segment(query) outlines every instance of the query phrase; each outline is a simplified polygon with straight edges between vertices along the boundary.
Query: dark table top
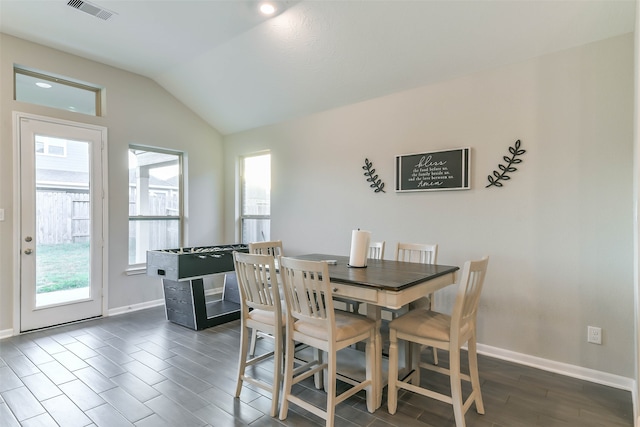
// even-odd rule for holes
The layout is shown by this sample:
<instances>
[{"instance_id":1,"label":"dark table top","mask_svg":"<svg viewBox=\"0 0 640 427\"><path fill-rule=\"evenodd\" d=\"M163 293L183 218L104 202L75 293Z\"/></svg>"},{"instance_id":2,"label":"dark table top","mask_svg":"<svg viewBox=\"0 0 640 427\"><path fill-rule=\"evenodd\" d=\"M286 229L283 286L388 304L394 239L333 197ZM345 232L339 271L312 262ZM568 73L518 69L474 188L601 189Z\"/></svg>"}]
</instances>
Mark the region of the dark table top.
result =
<instances>
[{"instance_id":1,"label":"dark table top","mask_svg":"<svg viewBox=\"0 0 640 427\"><path fill-rule=\"evenodd\" d=\"M454 266L394 261L369 259L365 268L348 267L349 257L324 254L309 254L292 257L299 259L318 261L329 260L334 260L338 263L328 265L331 281L352 284L357 286L372 287L384 290L399 291L417 284L457 271L460 267Z\"/></svg>"}]
</instances>

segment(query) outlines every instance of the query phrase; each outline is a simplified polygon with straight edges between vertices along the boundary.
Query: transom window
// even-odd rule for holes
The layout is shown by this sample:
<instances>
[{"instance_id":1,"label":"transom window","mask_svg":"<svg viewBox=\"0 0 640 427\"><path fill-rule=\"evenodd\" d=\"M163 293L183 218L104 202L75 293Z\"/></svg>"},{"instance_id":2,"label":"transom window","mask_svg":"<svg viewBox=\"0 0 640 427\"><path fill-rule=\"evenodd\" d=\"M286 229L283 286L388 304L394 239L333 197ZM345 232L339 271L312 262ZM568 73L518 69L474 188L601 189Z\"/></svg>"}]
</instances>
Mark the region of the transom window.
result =
<instances>
[{"instance_id":1,"label":"transom window","mask_svg":"<svg viewBox=\"0 0 640 427\"><path fill-rule=\"evenodd\" d=\"M70 78L50 75L44 72L36 71L14 66L15 100L95 116L101 116L101 88L76 81Z\"/></svg>"}]
</instances>

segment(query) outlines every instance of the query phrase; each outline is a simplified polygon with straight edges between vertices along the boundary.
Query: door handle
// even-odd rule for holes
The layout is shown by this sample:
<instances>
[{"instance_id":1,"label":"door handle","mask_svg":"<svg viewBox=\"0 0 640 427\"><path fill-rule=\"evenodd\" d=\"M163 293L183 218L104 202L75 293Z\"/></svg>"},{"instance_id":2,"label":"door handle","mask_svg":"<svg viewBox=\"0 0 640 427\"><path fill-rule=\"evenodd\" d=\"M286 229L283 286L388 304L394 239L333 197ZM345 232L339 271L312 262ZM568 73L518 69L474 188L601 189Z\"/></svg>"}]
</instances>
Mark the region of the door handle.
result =
<instances>
[{"instance_id":1,"label":"door handle","mask_svg":"<svg viewBox=\"0 0 640 427\"><path fill-rule=\"evenodd\" d=\"M33 250L31 249L28 249L24 250L24 253L27 255L29 255L33 253Z\"/></svg>"},{"instance_id":2,"label":"door handle","mask_svg":"<svg viewBox=\"0 0 640 427\"><path fill-rule=\"evenodd\" d=\"M30 236L26 236L25 238L25 242L30 242L32 241L32 237Z\"/></svg>"}]
</instances>

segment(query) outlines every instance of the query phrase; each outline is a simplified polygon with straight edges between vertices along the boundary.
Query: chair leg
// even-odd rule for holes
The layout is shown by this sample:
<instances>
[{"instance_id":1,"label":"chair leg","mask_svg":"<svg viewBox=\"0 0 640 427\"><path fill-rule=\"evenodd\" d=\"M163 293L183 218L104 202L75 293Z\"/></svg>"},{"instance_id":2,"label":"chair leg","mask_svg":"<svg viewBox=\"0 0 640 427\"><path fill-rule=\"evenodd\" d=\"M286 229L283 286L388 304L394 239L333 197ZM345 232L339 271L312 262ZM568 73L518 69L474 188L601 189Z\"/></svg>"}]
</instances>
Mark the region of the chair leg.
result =
<instances>
[{"instance_id":1,"label":"chair leg","mask_svg":"<svg viewBox=\"0 0 640 427\"><path fill-rule=\"evenodd\" d=\"M462 406L463 404L463 399L461 386L460 367L460 350L458 346L457 348L450 348L450 373L451 395L455 421L456 423L456 427L465 427L465 420Z\"/></svg>"},{"instance_id":2,"label":"chair leg","mask_svg":"<svg viewBox=\"0 0 640 427\"><path fill-rule=\"evenodd\" d=\"M389 350L388 379L388 412L392 415L396 413L397 407L397 396L398 392L397 388L398 374L398 353L397 334L395 330L391 329L389 332L389 337L390 341Z\"/></svg>"},{"instance_id":3,"label":"chair leg","mask_svg":"<svg viewBox=\"0 0 640 427\"><path fill-rule=\"evenodd\" d=\"M314 384L317 390L322 389L326 387L325 378L325 370L314 373ZM323 353L320 349L314 348L313 350L314 358L318 363L319 365L323 365Z\"/></svg>"},{"instance_id":4,"label":"chair leg","mask_svg":"<svg viewBox=\"0 0 640 427\"><path fill-rule=\"evenodd\" d=\"M255 352L257 339L258 331L254 328L252 331L250 347L249 348L249 354L252 358L253 357L255 356Z\"/></svg>"},{"instance_id":5,"label":"chair leg","mask_svg":"<svg viewBox=\"0 0 640 427\"><path fill-rule=\"evenodd\" d=\"M336 403L336 381L337 365L336 360L337 356L336 352L328 352L327 355L327 375L328 377L325 383L325 387L327 394L326 418L325 427L334 427Z\"/></svg>"},{"instance_id":6,"label":"chair leg","mask_svg":"<svg viewBox=\"0 0 640 427\"><path fill-rule=\"evenodd\" d=\"M419 343L408 342L409 347L408 350L410 353L410 364L407 368L411 371L411 377L409 382L414 385L418 387L420 386L420 373L421 353L422 347Z\"/></svg>"},{"instance_id":7,"label":"chair leg","mask_svg":"<svg viewBox=\"0 0 640 427\"><path fill-rule=\"evenodd\" d=\"M429 309L433 311L435 310L435 293L433 293L429 295ZM434 365L438 365L438 354L437 349L436 347L432 347L433 357L434 361Z\"/></svg>"},{"instance_id":8,"label":"chair leg","mask_svg":"<svg viewBox=\"0 0 640 427\"><path fill-rule=\"evenodd\" d=\"M366 361L366 380L371 381L371 385L366 388L366 395L367 409L370 413L374 413L377 407L379 406L377 397L380 387L377 381L377 375L375 375L375 355L377 351L381 351L378 348L378 341L375 335L380 333L378 332L372 332L366 343L365 353Z\"/></svg>"},{"instance_id":9,"label":"chair leg","mask_svg":"<svg viewBox=\"0 0 640 427\"><path fill-rule=\"evenodd\" d=\"M280 410L279 419L284 421L287 417L288 411L288 399L290 395L293 381L294 361L294 351L295 343L292 339L286 338L286 344L285 367L283 388L282 393L282 400ZM286 333L290 337L290 332L288 329Z\"/></svg>"},{"instance_id":10,"label":"chair leg","mask_svg":"<svg viewBox=\"0 0 640 427\"><path fill-rule=\"evenodd\" d=\"M243 325L241 328L241 336L240 338L241 342L239 355L238 368L237 383L235 393L236 398L240 396L240 394L243 382L242 378L245 372L246 366L247 355L248 345L248 337L249 329Z\"/></svg>"},{"instance_id":11,"label":"chair leg","mask_svg":"<svg viewBox=\"0 0 640 427\"><path fill-rule=\"evenodd\" d=\"M475 336L474 336L469 339L468 344L468 353L470 373L472 389L472 393L474 393L475 397L474 399L477 413L481 414L485 413L484 409L483 402L480 385L478 366L477 359L477 348Z\"/></svg>"},{"instance_id":12,"label":"chair leg","mask_svg":"<svg viewBox=\"0 0 640 427\"><path fill-rule=\"evenodd\" d=\"M282 333L276 333L274 337L275 341L274 354L274 370L272 394L272 403L270 415L271 417L275 417L277 413L278 407L280 390L280 386L282 382L282 362L283 350Z\"/></svg>"}]
</instances>

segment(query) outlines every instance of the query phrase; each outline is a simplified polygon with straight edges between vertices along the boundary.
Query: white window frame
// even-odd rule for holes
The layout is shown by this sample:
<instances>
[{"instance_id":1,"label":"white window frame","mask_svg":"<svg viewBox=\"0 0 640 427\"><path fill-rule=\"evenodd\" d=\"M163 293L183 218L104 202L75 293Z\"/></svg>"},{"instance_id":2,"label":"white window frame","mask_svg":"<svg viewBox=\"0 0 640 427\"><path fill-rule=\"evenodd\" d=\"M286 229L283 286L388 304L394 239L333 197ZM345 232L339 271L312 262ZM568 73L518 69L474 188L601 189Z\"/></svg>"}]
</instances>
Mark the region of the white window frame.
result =
<instances>
[{"instance_id":1,"label":"white window frame","mask_svg":"<svg viewBox=\"0 0 640 427\"><path fill-rule=\"evenodd\" d=\"M130 144L127 150L142 150L148 152L153 152L178 156L179 177L178 180L179 195L178 206L178 214L169 216L147 215L128 215L128 224L131 224L132 221L173 221L178 220L178 247L184 247L184 196L185 189L183 176L184 172L184 154L183 152L154 147ZM146 268L146 262L141 263L129 264L128 272L139 273L143 273ZM130 239L129 231L127 231L127 238ZM128 248L127 253L127 259L129 259L129 255ZM127 179L128 191L129 189L129 183ZM154 164L157 168L159 164ZM138 190L138 195L142 193Z\"/></svg>"}]
</instances>

